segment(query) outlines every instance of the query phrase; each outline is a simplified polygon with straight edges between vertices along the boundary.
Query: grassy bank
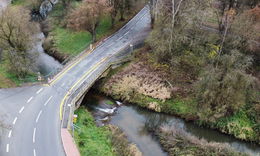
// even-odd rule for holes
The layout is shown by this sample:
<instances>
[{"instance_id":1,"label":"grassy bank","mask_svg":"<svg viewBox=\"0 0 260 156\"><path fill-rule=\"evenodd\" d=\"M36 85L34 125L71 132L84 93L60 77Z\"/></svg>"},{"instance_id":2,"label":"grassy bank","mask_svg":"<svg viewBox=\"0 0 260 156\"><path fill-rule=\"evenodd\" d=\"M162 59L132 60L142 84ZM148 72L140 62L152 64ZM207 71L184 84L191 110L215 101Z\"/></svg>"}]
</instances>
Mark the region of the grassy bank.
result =
<instances>
[{"instance_id":1,"label":"grassy bank","mask_svg":"<svg viewBox=\"0 0 260 156\"><path fill-rule=\"evenodd\" d=\"M56 5L55 5L54 9L49 16L49 27L51 28L49 34L49 38L53 39L54 45L53 43L52 50L53 48L56 52L57 50L60 55L67 55L65 56L75 55L79 54L81 52L91 44L92 38L90 33L85 31L76 32L71 30L65 26L66 20L66 16L63 16L63 8L61 4L60 3ZM114 27L112 27L111 19L109 15L104 15L97 29L97 40L100 40L114 33L115 32L125 24L130 19L135 15L134 11L133 13L130 13L125 16L126 21L119 21L119 16L118 16L116 21ZM81 2L73 1L73 2L72 6L75 8L80 5Z\"/></svg>"},{"instance_id":2,"label":"grassy bank","mask_svg":"<svg viewBox=\"0 0 260 156\"><path fill-rule=\"evenodd\" d=\"M25 83L28 83L37 82L37 77L36 75L32 73L33 74L28 74L25 78L21 79L19 79L16 75L9 71L8 72L8 68L7 65L3 62L1 63L0 64L0 88L8 88L20 86Z\"/></svg>"},{"instance_id":3,"label":"grassy bank","mask_svg":"<svg viewBox=\"0 0 260 156\"><path fill-rule=\"evenodd\" d=\"M80 151L81 155L86 156L84 155L96 156L94 155L101 156L141 156L141 154L136 145L130 143L124 133L117 127L110 125L105 126L101 127L97 127L93 118L90 112L88 112L84 106L80 108L75 112L78 116L78 119L76 123L77 127L80 127L75 130L74 136L75 134L75 140Z\"/></svg>"},{"instance_id":4,"label":"grassy bank","mask_svg":"<svg viewBox=\"0 0 260 156\"><path fill-rule=\"evenodd\" d=\"M111 71L107 77L103 79L99 86L99 90L107 95L119 100L123 100L157 112L162 112L180 117L189 120L193 121L199 125L219 130L224 133L232 135L238 139L256 142L260 144L259 124L257 121L257 114L252 113L252 109L246 108L241 108L238 112L219 119L214 122L208 122L201 120L198 113L200 108L192 94L187 94L187 91L182 91L190 89L181 89L181 87L166 87L170 85L165 82L164 78L160 78L160 74L163 77L168 77L162 74L160 68L156 68L156 66L149 64L149 60L143 63L140 59L134 59L132 62ZM171 89L172 94L170 98L167 96L169 93ZM145 58L144 56L139 58Z\"/></svg>"},{"instance_id":5,"label":"grassy bank","mask_svg":"<svg viewBox=\"0 0 260 156\"><path fill-rule=\"evenodd\" d=\"M78 119L76 125L81 128L79 130L75 130L75 140L79 148L81 155L100 155L100 156L104 155L109 156L113 156L115 155L110 136L111 135L107 127L97 127L91 114L85 108L81 108L74 112L78 115Z\"/></svg>"}]
</instances>

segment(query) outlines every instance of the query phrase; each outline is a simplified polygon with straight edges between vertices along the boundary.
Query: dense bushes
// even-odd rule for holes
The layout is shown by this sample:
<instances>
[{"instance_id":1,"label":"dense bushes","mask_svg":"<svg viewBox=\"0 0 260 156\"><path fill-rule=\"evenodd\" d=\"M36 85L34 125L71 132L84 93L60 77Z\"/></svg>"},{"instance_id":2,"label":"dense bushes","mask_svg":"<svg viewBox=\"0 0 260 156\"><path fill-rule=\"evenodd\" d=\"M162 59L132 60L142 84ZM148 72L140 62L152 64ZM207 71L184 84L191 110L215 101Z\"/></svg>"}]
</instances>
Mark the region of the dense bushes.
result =
<instances>
[{"instance_id":1,"label":"dense bushes","mask_svg":"<svg viewBox=\"0 0 260 156\"><path fill-rule=\"evenodd\" d=\"M201 79L197 84L197 88L196 92L199 105L198 107L202 108L199 115L202 119L206 120L213 121L221 117L227 116L237 111L248 103L252 100L252 96L253 88L252 89L253 81L253 77L247 74L246 71L251 64L251 59L238 52L234 51L230 54L226 54L222 56L217 57L215 62L211 66L207 67L205 72Z\"/></svg>"}]
</instances>

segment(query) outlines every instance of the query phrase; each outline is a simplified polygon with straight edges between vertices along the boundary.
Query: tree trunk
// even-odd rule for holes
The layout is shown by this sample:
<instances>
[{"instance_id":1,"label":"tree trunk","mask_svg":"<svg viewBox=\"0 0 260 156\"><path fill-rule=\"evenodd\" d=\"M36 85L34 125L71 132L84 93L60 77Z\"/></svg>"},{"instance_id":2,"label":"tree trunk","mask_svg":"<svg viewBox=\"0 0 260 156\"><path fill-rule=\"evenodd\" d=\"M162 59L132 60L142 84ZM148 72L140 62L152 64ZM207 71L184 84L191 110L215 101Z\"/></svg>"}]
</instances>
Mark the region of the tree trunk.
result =
<instances>
[{"instance_id":1,"label":"tree trunk","mask_svg":"<svg viewBox=\"0 0 260 156\"><path fill-rule=\"evenodd\" d=\"M121 11L120 14L120 21L124 21L125 20L124 17L124 11Z\"/></svg>"},{"instance_id":2,"label":"tree trunk","mask_svg":"<svg viewBox=\"0 0 260 156\"><path fill-rule=\"evenodd\" d=\"M117 12L118 11L113 11L111 14L111 20L112 28L114 28L116 18Z\"/></svg>"},{"instance_id":3,"label":"tree trunk","mask_svg":"<svg viewBox=\"0 0 260 156\"><path fill-rule=\"evenodd\" d=\"M92 43L95 43L96 41L96 30L95 30L91 33L92 37Z\"/></svg>"},{"instance_id":4,"label":"tree trunk","mask_svg":"<svg viewBox=\"0 0 260 156\"><path fill-rule=\"evenodd\" d=\"M111 19L112 28L114 28L115 22L115 18L113 16Z\"/></svg>"},{"instance_id":5,"label":"tree trunk","mask_svg":"<svg viewBox=\"0 0 260 156\"><path fill-rule=\"evenodd\" d=\"M151 28L153 29L154 28L155 18L155 13L154 8L155 10L154 5L154 0L150 0L150 7L151 21Z\"/></svg>"}]
</instances>

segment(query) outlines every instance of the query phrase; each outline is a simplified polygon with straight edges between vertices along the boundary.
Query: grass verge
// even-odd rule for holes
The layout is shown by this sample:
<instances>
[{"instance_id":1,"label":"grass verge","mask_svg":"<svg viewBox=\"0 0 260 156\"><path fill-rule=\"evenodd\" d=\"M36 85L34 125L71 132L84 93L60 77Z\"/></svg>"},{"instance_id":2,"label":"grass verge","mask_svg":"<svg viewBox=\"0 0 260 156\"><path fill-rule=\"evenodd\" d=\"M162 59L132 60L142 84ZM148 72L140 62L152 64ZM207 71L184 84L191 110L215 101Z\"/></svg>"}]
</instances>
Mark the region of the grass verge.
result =
<instances>
[{"instance_id":1,"label":"grass verge","mask_svg":"<svg viewBox=\"0 0 260 156\"><path fill-rule=\"evenodd\" d=\"M115 155L110 137L110 133L107 127L98 127L96 126L93 118L90 112L89 112L83 107L78 109L75 113L78 115L78 119L76 125L81 128L79 130L75 130L75 140L79 148L81 155L85 156L86 155L109 156L113 156Z\"/></svg>"},{"instance_id":2,"label":"grass verge","mask_svg":"<svg viewBox=\"0 0 260 156\"><path fill-rule=\"evenodd\" d=\"M62 12L63 8L61 4L57 4L54 8L49 17L51 22L50 22L52 26L50 33L55 43L54 47L55 46L57 50L61 53L72 55L76 55L83 51L84 49L88 47L92 40L91 34L89 32L83 31L78 32L70 30L64 26L66 22L66 18L62 16ZM103 38L112 34L120 28L132 17L133 17L133 14L128 14L130 15L126 16L126 20L122 22L123 21L116 20L115 25L113 28L112 25L111 20L109 15L105 15L102 19L97 29L97 40L101 40ZM80 5L80 2L73 2L72 6L76 7Z\"/></svg>"},{"instance_id":3,"label":"grass verge","mask_svg":"<svg viewBox=\"0 0 260 156\"><path fill-rule=\"evenodd\" d=\"M0 66L0 88L7 88L20 86L21 84L31 82L37 82L37 78L35 74L28 74L24 79L20 79L14 74L9 72L7 69L6 65L3 63L1 63Z\"/></svg>"}]
</instances>

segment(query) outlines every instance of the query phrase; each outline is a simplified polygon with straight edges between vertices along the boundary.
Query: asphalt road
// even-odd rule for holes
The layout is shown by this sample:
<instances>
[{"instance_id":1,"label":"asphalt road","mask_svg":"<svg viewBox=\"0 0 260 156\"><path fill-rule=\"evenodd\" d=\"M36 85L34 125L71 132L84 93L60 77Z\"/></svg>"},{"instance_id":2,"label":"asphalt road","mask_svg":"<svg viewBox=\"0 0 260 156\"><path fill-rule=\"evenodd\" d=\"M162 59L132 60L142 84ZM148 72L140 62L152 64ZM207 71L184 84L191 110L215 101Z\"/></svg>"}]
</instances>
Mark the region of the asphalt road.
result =
<instances>
[{"instance_id":1,"label":"asphalt road","mask_svg":"<svg viewBox=\"0 0 260 156\"><path fill-rule=\"evenodd\" d=\"M34 86L10 89L0 89L0 119L5 128L1 131L0 146L0 156L64 156L65 154L61 141L60 130L61 125L60 114L60 106L65 96L73 92L84 81L95 78L95 73L101 70L102 65L108 63L112 57L120 51L120 49L129 45L135 41L144 39L149 31L150 20L149 9L146 7L125 26L90 53L87 53L81 58L70 66L65 67L65 69L53 79L49 86L47 85L38 85Z\"/></svg>"}]
</instances>

